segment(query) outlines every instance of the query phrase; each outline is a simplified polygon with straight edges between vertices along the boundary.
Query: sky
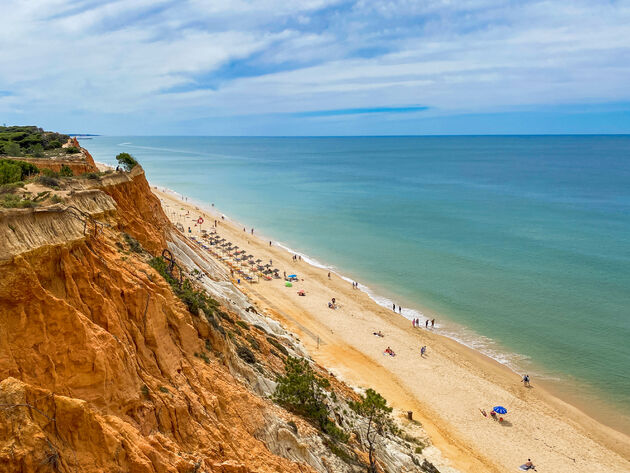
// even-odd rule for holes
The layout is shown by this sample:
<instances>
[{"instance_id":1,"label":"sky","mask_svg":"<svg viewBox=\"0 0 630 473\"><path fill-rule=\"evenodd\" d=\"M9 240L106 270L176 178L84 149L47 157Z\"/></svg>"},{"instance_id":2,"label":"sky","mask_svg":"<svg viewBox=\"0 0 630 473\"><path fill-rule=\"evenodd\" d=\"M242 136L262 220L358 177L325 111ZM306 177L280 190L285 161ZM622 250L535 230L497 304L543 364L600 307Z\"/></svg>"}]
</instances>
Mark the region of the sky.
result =
<instances>
[{"instance_id":1,"label":"sky","mask_svg":"<svg viewBox=\"0 0 630 473\"><path fill-rule=\"evenodd\" d=\"M35 124L55 131L117 135L307 135L630 133L630 1L394 0L390 1L292 0L136 0L3 0L0 18L0 124Z\"/></svg>"}]
</instances>

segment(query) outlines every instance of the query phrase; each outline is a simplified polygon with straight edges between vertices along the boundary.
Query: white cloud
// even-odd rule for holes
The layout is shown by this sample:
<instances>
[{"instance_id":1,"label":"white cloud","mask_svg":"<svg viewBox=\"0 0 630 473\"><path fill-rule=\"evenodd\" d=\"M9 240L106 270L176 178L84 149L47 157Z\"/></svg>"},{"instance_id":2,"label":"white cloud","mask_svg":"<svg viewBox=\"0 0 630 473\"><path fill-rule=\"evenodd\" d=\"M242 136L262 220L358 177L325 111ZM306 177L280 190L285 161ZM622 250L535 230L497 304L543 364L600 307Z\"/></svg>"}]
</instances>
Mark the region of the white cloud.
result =
<instances>
[{"instance_id":1,"label":"white cloud","mask_svg":"<svg viewBox=\"0 0 630 473\"><path fill-rule=\"evenodd\" d=\"M5 2L0 20L0 91L9 91L12 95L0 97L0 111L6 116L36 119L39 113L59 112L59 121L76 111L90 115L125 114L128 120L162 113L174 122L200 117L251 114L289 113L325 109L388 106L427 105L436 113L480 112L539 104L562 104L630 101L630 1L604 3L587 0L526 2L483 0L468 2L399 0L395 2L360 1L351 6L323 0L289 2L276 0L223 2L200 0L184 2L127 1L119 0L102 3L34 0Z\"/></svg>"}]
</instances>

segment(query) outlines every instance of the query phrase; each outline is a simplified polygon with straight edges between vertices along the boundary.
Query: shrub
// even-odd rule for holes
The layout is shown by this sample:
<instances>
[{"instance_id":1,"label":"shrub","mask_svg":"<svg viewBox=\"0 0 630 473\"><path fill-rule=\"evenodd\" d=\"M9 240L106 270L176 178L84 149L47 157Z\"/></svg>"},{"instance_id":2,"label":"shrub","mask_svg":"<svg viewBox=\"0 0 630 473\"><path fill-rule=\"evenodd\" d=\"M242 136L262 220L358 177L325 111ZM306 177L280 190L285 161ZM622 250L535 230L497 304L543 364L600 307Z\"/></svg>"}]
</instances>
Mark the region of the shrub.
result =
<instances>
[{"instance_id":1,"label":"shrub","mask_svg":"<svg viewBox=\"0 0 630 473\"><path fill-rule=\"evenodd\" d=\"M24 180L34 174L39 173L39 169L35 166L29 163L20 160L2 159L0 162L0 184L5 184ZM16 166L19 170L19 177L16 168Z\"/></svg>"},{"instance_id":2,"label":"shrub","mask_svg":"<svg viewBox=\"0 0 630 473\"><path fill-rule=\"evenodd\" d=\"M65 148L65 152L68 154L75 154L80 152L80 149L76 147L72 146Z\"/></svg>"},{"instance_id":3,"label":"shrub","mask_svg":"<svg viewBox=\"0 0 630 473\"><path fill-rule=\"evenodd\" d=\"M125 240L131 251L135 252L136 253L142 253L143 249L140 243L135 239L128 234L127 233L123 233L123 237Z\"/></svg>"},{"instance_id":4,"label":"shrub","mask_svg":"<svg viewBox=\"0 0 630 473\"><path fill-rule=\"evenodd\" d=\"M34 207L36 204L29 199L22 199L21 197L11 194L5 194L0 202L0 206L6 208L27 208Z\"/></svg>"},{"instance_id":5,"label":"shrub","mask_svg":"<svg viewBox=\"0 0 630 473\"><path fill-rule=\"evenodd\" d=\"M239 357L245 361L250 364L252 364L256 363L256 359L254 355L250 349L245 346L241 345L238 345L236 351Z\"/></svg>"},{"instance_id":6,"label":"shrub","mask_svg":"<svg viewBox=\"0 0 630 473\"><path fill-rule=\"evenodd\" d=\"M93 172L89 172L91 173L85 173L83 176L88 179L93 180L98 180L100 176L98 175L100 174Z\"/></svg>"},{"instance_id":7,"label":"shrub","mask_svg":"<svg viewBox=\"0 0 630 473\"><path fill-rule=\"evenodd\" d=\"M70 167L66 165L62 165L60 172L59 170L59 175L62 177L71 177L73 176L73 172L71 168Z\"/></svg>"},{"instance_id":8,"label":"shrub","mask_svg":"<svg viewBox=\"0 0 630 473\"><path fill-rule=\"evenodd\" d=\"M368 451L369 465L368 472L373 473L377 473L375 450L376 444L379 438L387 431L393 427L393 421L391 418L392 407L387 406L387 401L378 393L371 389L367 389L365 395L360 397L359 401L350 403L350 407L363 417L364 423L364 437L368 447Z\"/></svg>"},{"instance_id":9,"label":"shrub","mask_svg":"<svg viewBox=\"0 0 630 473\"><path fill-rule=\"evenodd\" d=\"M30 154L35 157L39 158L43 157L44 153L44 149L42 145L39 143L37 143L31 147L29 151Z\"/></svg>"},{"instance_id":10,"label":"shrub","mask_svg":"<svg viewBox=\"0 0 630 473\"><path fill-rule=\"evenodd\" d=\"M260 346L258 342L255 338L250 335L248 335L247 334L246 339L255 350L260 351Z\"/></svg>"},{"instance_id":11,"label":"shrub","mask_svg":"<svg viewBox=\"0 0 630 473\"><path fill-rule=\"evenodd\" d=\"M236 323L238 325L242 328L246 330L250 330L249 325L250 324L246 324L248 323L242 320L237 320Z\"/></svg>"},{"instance_id":12,"label":"shrub","mask_svg":"<svg viewBox=\"0 0 630 473\"><path fill-rule=\"evenodd\" d=\"M211 322L218 302L208 296L202 291L196 290L188 279L184 279L180 286L178 280L168 273L166 263L163 258L155 257L148 262L152 267L157 270L171 286L174 292L186 305L191 313L196 316L200 308Z\"/></svg>"},{"instance_id":13,"label":"shrub","mask_svg":"<svg viewBox=\"0 0 630 473\"><path fill-rule=\"evenodd\" d=\"M22 156L22 152L19 144L11 141L11 142L6 143L4 146L4 150L7 155L12 156L18 156L16 157Z\"/></svg>"},{"instance_id":14,"label":"shrub","mask_svg":"<svg viewBox=\"0 0 630 473\"><path fill-rule=\"evenodd\" d=\"M0 184L8 184L19 181L21 180L22 172L20 166L11 162L7 160L2 160L4 161L0 161Z\"/></svg>"},{"instance_id":15,"label":"shrub","mask_svg":"<svg viewBox=\"0 0 630 473\"><path fill-rule=\"evenodd\" d=\"M272 398L281 405L297 414L316 422L323 431L329 426L329 410L325 401L326 397L323 389L329 387L329 380L317 376L307 360L288 356L285 361L285 375L278 378L276 388Z\"/></svg>"},{"instance_id":16,"label":"shrub","mask_svg":"<svg viewBox=\"0 0 630 473\"><path fill-rule=\"evenodd\" d=\"M121 166L122 166L124 170L128 172L132 170L138 163L133 156L128 153L121 153L116 156L116 159Z\"/></svg>"},{"instance_id":17,"label":"shrub","mask_svg":"<svg viewBox=\"0 0 630 473\"><path fill-rule=\"evenodd\" d=\"M267 337L267 341L276 348L283 354L287 357L289 355L288 350L280 343L276 340L270 337Z\"/></svg>"},{"instance_id":18,"label":"shrub","mask_svg":"<svg viewBox=\"0 0 630 473\"><path fill-rule=\"evenodd\" d=\"M41 184L48 187L55 188L59 186L59 181L56 179L52 177L44 175L40 176L39 175L38 182Z\"/></svg>"},{"instance_id":19,"label":"shrub","mask_svg":"<svg viewBox=\"0 0 630 473\"><path fill-rule=\"evenodd\" d=\"M61 148L62 145L60 141L58 140L53 140L47 143L46 149L52 149Z\"/></svg>"},{"instance_id":20,"label":"shrub","mask_svg":"<svg viewBox=\"0 0 630 473\"><path fill-rule=\"evenodd\" d=\"M170 393L170 391L165 386L161 386L157 389L163 393Z\"/></svg>"},{"instance_id":21,"label":"shrub","mask_svg":"<svg viewBox=\"0 0 630 473\"><path fill-rule=\"evenodd\" d=\"M59 177L59 173L47 168L43 169L42 168L41 174L42 174L47 177L57 178Z\"/></svg>"},{"instance_id":22,"label":"shrub","mask_svg":"<svg viewBox=\"0 0 630 473\"><path fill-rule=\"evenodd\" d=\"M51 197L51 201L54 205L55 204L63 202L63 199L57 195L56 194Z\"/></svg>"}]
</instances>

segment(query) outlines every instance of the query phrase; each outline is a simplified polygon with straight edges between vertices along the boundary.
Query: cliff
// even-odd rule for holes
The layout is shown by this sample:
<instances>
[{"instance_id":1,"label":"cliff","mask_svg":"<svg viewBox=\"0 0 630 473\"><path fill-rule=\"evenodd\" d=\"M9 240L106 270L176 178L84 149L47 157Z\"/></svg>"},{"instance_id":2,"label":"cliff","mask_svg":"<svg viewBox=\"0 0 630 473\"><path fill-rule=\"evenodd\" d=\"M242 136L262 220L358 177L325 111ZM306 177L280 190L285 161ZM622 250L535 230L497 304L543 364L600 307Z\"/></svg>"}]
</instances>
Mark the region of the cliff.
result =
<instances>
[{"instance_id":1,"label":"cliff","mask_svg":"<svg viewBox=\"0 0 630 473\"><path fill-rule=\"evenodd\" d=\"M268 400L287 354L306 356L298 341L277 323L262 314L229 282L222 267L192 246L170 224L139 165L129 173L110 173L93 180L70 179L62 202L33 209L13 209L0 211L0 446L0 472L195 472L323 472L364 471L364 454L356 440L348 445L356 460L346 461L333 451L315 427ZM218 304L209 313L190 311L166 280L149 262L168 247L186 275L196 274L195 287L208 293ZM381 465L382 471L422 471L411 447L392 438L383 447L391 453ZM329 378L341 401L355 397L354 392L316 366L321 375Z\"/></svg>"}]
</instances>

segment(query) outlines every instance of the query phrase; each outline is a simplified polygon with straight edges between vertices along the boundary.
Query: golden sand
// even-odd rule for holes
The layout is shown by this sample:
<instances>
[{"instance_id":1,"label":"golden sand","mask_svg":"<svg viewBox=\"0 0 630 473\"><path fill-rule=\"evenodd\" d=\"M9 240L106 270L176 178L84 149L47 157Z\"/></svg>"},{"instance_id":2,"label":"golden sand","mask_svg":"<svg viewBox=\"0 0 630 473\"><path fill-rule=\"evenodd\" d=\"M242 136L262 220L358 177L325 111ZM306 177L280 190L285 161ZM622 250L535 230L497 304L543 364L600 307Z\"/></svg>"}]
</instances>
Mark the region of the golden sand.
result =
<instances>
[{"instance_id":1,"label":"golden sand","mask_svg":"<svg viewBox=\"0 0 630 473\"><path fill-rule=\"evenodd\" d=\"M284 249L243 231L243 226L228 220L222 220L219 212L199 210L194 204L183 202L172 194L154 189L170 219L200 237L200 228L210 230L216 218L218 234L264 261L273 260L273 266L289 274L297 273L299 280L289 289L281 278L252 284L241 281L240 288L272 316L298 335L315 360L351 384L360 387L372 387L384 395L393 406L404 411L411 410L429 434L433 443L453 467L465 472L499 472L514 471L530 457L540 472L608 472L613 473L630 472L630 438L597 422L576 408L552 395L538 384L528 389L523 386L518 375L491 359L429 329L412 327L410 322L392 311L378 305L369 296L335 274L328 278L328 271L294 259ZM480 409L490 411L493 405L505 405L509 411L501 423L482 415ZM341 306L335 310L329 309L327 304L334 297ZM395 351L395 357L382 354L387 345ZM422 358L419 351L424 344L428 347L427 357ZM201 227L194 222L201 216L206 220ZM380 330L385 335L382 339L372 334ZM298 297L297 290L305 290L306 297Z\"/></svg>"}]
</instances>

